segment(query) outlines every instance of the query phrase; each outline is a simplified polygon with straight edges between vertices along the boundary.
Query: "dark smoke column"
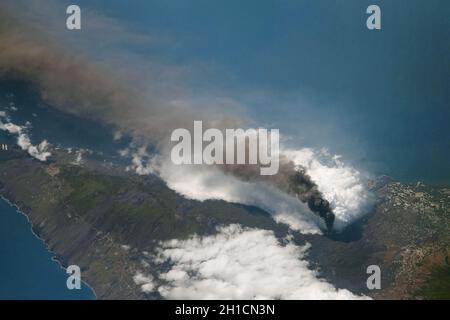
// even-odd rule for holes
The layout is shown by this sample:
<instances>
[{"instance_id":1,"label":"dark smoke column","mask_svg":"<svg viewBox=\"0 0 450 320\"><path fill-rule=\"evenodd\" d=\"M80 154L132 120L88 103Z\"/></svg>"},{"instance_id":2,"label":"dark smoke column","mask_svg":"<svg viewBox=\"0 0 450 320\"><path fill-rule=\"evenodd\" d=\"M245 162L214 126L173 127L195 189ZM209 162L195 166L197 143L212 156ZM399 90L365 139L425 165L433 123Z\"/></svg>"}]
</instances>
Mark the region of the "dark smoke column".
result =
<instances>
[{"instance_id":1,"label":"dark smoke column","mask_svg":"<svg viewBox=\"0 0 450 320\"><path fill-rule=\"evenodd\" d=\"M328 231L331 232L335 218L335 216L330 206L330 203L326 200L318 189L317 186L306 173L304 169L300 169L291 175L288 179L288 193L295 195L299 200L307 204L311 211L312 211L321 217L325 221Z\"/></svg>"},{"instance_id":2,"label":"dark smoke column","mask_svg":"<svg viewBox=\"0 0 450 320\"><path fill-rule=\"evenodd\" d=\"M225 172L231 174L240 179L247 181L262 181L272 185L292 196L296 197L300 201L308 205L309 209L314 213L323 219L326 225L328 232L331 232L335 218L335 214L333 212L329 202L323 197L322 193L318 190L318 186L314 183L306 172L305 168L297 166L291 161L284 157L280 158L280 170L276 175L270 176L263 176L259 174L260 165L224 165L220 166Z\"/></svg>"}]
</instances>

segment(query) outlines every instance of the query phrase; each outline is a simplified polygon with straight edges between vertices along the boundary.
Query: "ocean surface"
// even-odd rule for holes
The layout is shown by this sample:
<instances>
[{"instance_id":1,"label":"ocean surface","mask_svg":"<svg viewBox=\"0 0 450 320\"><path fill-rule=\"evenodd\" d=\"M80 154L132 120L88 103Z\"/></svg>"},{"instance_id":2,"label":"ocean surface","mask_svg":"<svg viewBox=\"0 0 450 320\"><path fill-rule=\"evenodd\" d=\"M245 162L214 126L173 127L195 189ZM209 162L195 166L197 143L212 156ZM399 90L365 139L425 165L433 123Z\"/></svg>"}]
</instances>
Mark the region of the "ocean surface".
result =
<instances>
[{"instance_id":1,"label":"ocean surface","mask_svg":"<svg viewBox=\"0 0 450 320\"><path fill-rule=\"evenodd\" d=\"M94 292L83 282L80 290L69 290L66 286L66 281L68 276L65 271L57 262L53 260L54 254L49 251L43 241L35 236L31 229L31 225L28 221L26 217L4 199L0 198L0 299L61 299L65 300L78 299L95 299Z\"/></svg>"}]
</instances>

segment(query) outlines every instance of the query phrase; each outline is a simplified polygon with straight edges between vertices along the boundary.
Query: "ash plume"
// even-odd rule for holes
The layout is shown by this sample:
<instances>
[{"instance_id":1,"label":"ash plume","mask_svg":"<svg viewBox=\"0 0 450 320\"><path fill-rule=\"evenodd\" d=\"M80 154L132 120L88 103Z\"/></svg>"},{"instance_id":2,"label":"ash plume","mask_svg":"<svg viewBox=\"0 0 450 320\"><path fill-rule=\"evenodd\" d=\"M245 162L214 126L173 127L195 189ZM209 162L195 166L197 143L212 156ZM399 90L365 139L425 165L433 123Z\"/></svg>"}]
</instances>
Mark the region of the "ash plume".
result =
<instances>
[{"instance_id":1,"label":"ash plume","mask_svg":"<svg viewBox=\"0 0 450 320\"><path fill-rule=\"evenodd\" d=\"M224 171L232 174L242 179L250 181L264 181L297 198L302 202L307 204L310 210L319 216L324 220L329 231L332 229L335 217L329 202L323 196L319 190L317 184L313 182L311 178L303 167L294 164L294 163L281 154L279 171L276 175L270 176L259 175L259 165L228 165L222 166Z\"/></svg>"},{"instance_id":2,"label":"ash plume","mask_svg":"<svg viewBox=\"0 0 450 320\"><path fill-rule=\"evenodd\" d=\"M154 145L161 153L166 153L170 134L175 128L189 128L195 120L203 120L206 127L214 127L220 129L241 127L246 124L242 119L228 115L222 115L203 113L200 119L194 110L176 105L156 96L145 95L112 72L106 66L90 62L87 57L71 54L55 45L51 40L34 32L0 7L0 77L21 79L34 85L38 90L43 100L53 107L65 112L102 122L130 135L137 143ZM259 166L220 166L225 172L243 180L254 181L264 181L297 198L304 203L315 213L324 219L329 230L333 227L334 216L330 204L319 191L317 186L303 169L297 167L286 158L281 158L279 174L272 176L259 176Z\"/></svg>"}]
</instances>

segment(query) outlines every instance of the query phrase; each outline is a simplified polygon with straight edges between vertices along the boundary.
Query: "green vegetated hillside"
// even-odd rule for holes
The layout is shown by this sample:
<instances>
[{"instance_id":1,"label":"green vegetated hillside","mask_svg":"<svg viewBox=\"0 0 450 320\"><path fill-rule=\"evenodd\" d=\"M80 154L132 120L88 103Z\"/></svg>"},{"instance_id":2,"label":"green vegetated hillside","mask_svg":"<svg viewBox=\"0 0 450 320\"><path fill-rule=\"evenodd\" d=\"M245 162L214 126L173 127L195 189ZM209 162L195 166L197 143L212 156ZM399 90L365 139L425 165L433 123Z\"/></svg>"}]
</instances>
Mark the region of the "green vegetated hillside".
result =
<instances>
[{"instance_id":1,"label":"green vegetated hillside","mask_svg":"<svg viewBox=\"0 0 450 320\"><path fill-rule=\"evenodd\" d=\"M63 264L76 264L81 265L86 278L93 286L100 298L130 298L143 297L132 282L132 278L139 266L140 256L143 251L151 251L158 241L173 239L182 239L194 234L209 234L215 232L217 226L233 223L238 223L244 226L270 229L281 235L286 235L287 226L276 224L267 213L259 209L220 201L206 201L202 202L185 199L170 189L156 176L141 176L119 173L118 171L102 172L66 163L57 163L47 164L39 162L17 151L14 156L5 157L0 163L0 172L1 194L14 203L29 216L36 232L45 239L52 250L57 253ZM124 250L123 246L130 246L133 250ZM119 288L112 289L117 284Z\"/></svg>"},{"instance_id":2,"label":"green vegetated hillside","mask_svg":"<svg viewBox=\"0 0 450 320\"><path fill-rule=\"evenodd\" d=\"M286 225L276 223L269 214L257 208L213 200L201 202L186 199L167 187L161 179L153 175L141 176L125 172L120 166L106 166L93 161L81 166L72 164L72 155L59 151L54 151L53 161L42 163L31 158L23 152L13 148L7 152L0 153L0 194L16 204L28 215L35 231L42 237L64 265L77 264L82 268L83 277L94 288L98 298L161 298L156 295L144 295L134 283L132 277L141 267L144 252L151 252L157 243L162 240L186 238L194 234L204 235L214 233L217 226L238 223L244 226L273 230L277 236L284 237L289 232ZM377 201L371 213L340 235L320 236L305 236L293 232L295 242L303 244L307 241L312 244L308 258L323 277L339 287L346 288L378 298L431 298L449 298L449 272L450 188L437 188L419 184L410 185L397 183L389 179L379 179L370 186L376 196ZM379 264L382 270L382 290L369 291L366 287L366 267L371 264Z\"/></svg>"}]
</instances>

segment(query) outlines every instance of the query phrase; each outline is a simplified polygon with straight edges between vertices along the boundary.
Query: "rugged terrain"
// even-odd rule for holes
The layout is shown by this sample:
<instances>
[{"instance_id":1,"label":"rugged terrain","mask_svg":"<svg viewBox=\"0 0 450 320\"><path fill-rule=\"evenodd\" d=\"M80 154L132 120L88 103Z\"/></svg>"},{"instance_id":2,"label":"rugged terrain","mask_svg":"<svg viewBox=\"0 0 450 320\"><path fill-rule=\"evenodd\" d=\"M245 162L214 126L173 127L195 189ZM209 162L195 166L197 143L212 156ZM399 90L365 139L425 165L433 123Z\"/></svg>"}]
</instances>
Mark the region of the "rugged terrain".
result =
<instances>
[{"instance_id":1,"label":"rugged terrain","mask_svg":"<svg viewBox=\"0 0 450 320\"><path fill-rule=\"evenodd\" d=\"M285 236L289 230L286 225L275 223L269 214L256 208L218 201L201 202L185 199L167 187L163 181L153 175L141 176L125 172L121 166L87 159L82 166L74 163L74 155L64 151L53 150L52 160L45 163L37 161L15 147L0 153L0 194L20 208L29 218L36 233L43 238L63 265L77 264L81 267L83 277L94 289L98 299L127 299L160 298L142 293L133 281L133 276L140 267L146 252L151 252L159 240L186 238L194 233L207 234L214 232L217 225L236 223L247 226L274 230L277 236ZM398 183L388 178L380 178L369 185L378 199L372 212L339 235L321 236L305 236L294 232L294 241L300 244L310 242L312 246L309 256L324 278L341 287L379 299L450 298L450 188L427 186L421 183L411 185ZM366 287L366 267L372 264L380 265L382 272L382 290L369 291Z\"/></svg>"},{"instance_id":2,"label":"rugged terrain","mask_svg":"<svg viewBox=\"0 0 450 320\"><path fill-rule=\"evenodd\" d=\"M383 176L370 186L377 197L377 201L372 213L348 228L343 234L332 237L335 241L323 238L311 239L315 247L321 247L321 253L313 252L322 270L333 282L358 292L363 292L377 299L450 299L450 188L428 186L419 182L415 184L403 184ZM381 290L368 291L366 287L366 267L372 264L380 265L382 286Z\"/></svg>"}]
</instances>

